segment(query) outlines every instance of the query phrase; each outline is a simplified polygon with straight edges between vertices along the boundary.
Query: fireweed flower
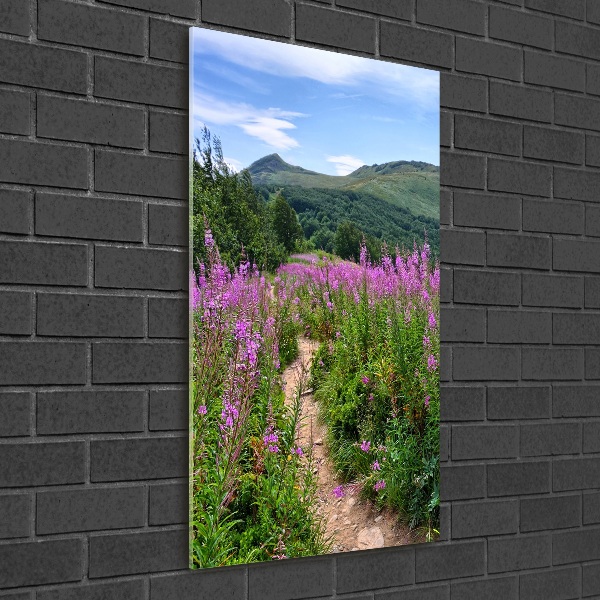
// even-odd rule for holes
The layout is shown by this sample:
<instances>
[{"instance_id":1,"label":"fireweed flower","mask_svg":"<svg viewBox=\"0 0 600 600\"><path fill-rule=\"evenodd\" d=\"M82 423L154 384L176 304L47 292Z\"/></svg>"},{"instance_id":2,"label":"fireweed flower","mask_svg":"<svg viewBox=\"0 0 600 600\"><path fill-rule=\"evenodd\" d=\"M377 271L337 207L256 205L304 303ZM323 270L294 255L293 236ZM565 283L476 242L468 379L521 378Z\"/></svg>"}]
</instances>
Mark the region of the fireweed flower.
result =
<instances>
[{"instance_id":1,"label":"fireweed flower","mask_svg":"<svg viewBox=\"0 0 600 600\"><path fill-rule=\"evenodd\" d=\"M360 446L361 450L365 452L369 452L370 446L370 441L363 440Z\"/></svg>"},{"instance_id":2,"label":"fireweed flower","mask_svg":"<svg viewBox=\"0 0 600 600\"><path fill-rule=\"evenodd\" d=\"M361 380L363 384L367 385L369 382L370 381L368 377L366 376L362 376Z\"/></svg>"},{"instance_id":3,"label":"fireweed flower","mask_svg":"<svg viewBox=\"0 0 600 600\"><path fill-rule=\"evenodd\" d=\"M379 462L376 460L375 460L372 465L372 470L377 471L381 470L381 468Z\"/></svg>"},{"instance_id":4,"label":"fireweed flower","mask_svg":"<svg viewBox=\"0 0 600 600\"><path fill-rule=\"evenodd\" d=\"M269 445L267 449L268 449L269 452L274 453L278 453L279 451L279 449L277 445Z\"/></svg>"},{"instance_id":5,"label":"fireweed flower","mask_svg":"<svg viewBox=\"0 0 600 600\"><path fill-rule=\"evenodd\" d=\"M430 396L428 395L427 395L424 400L424 403L427 408L429 405L430 400Z\"/></svg>"},{"instance_id":6,"label":"fireweed flower","mask_svg":"<svg viewBox=\"0 0 600 600\"><path fill-rule=\"evenodd\" d=\"M375 483L374 488L375 491L378 491L385 488L386 486L385 480L380 480Z\"/></svg>"},{"instance_id":7,"label":"fireweed flower","mask_svg":"<svg viewBox=\"0 0 600 600\"><path fill-rule=\"evenodd\" d=\"M430 329L435 329L437 322L435 316L433 312L430 312L428 316L428 324Z\"/></svg>"},{"instance_id":8,"label":"fireweed flower","mask_svg":"<svg viewBox=\"0 0 600 600\"><path fill-rule=\"evenodd\" d=\"M428 357L427 368L429 372L431 372L435 371L438 365L438 364L437 360L433 354L430 354Z\"/></svg>"},{"instance_id":9,"label":"fireweed flower","mask_svg":"<svg viewBox=\"0 0 600 600\"><path fill-rule=\"evenodd\" d=\"M197 413L201 415L203 415L207 414L207 407L204 405L200 405L197 410Z\"/></svg>"},{"instance_id":10,"label":"fireweed flower","mask_svg":"<svg viewBox=\"0 0 600 600\"><path fill-rule=\"evenodd\" d=\"M303 451L301 447L297 447L295 451L298 456L303 456Z\"/></svg>"},{"instance_id":11,"label":"fireweed flower","mask_svg":"<svg viewBox=\"0 0 600 600\"><path fill-rule=\"evenodd\" d=\"M343 485L338 486L332 490L332 493L335 497L340 498L344 497L345 494Z\"/></svg>"}]
</instances>

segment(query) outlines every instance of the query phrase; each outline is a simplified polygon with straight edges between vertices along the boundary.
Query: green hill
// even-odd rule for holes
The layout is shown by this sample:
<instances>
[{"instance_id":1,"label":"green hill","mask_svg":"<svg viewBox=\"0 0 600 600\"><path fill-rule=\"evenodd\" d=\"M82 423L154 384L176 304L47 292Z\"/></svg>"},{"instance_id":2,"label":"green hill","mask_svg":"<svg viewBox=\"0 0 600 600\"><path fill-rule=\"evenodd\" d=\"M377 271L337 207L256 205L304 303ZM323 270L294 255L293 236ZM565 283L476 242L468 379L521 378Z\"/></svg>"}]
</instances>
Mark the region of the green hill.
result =
<instances>
[{"instance_id":1,"label":"green hill","mask_svg":"<svg viewBox=\"0 0 600 600\"><path fill-rule=\"evenodd\" d=\"M254 162L248 169L254 185L266 200L279 190L298 214L306 236L319 248L330 250L334 234L338 225L345 220L353 221L362 231L391 245L412 245L413 240L423 241L425 230L432 248L436 254L439 250L439 167L427 163L414 161L397 161L360 167L347 176L332 176L319 173L286 163L278 154L271 154Z\"/></svg>"}]
</instances>

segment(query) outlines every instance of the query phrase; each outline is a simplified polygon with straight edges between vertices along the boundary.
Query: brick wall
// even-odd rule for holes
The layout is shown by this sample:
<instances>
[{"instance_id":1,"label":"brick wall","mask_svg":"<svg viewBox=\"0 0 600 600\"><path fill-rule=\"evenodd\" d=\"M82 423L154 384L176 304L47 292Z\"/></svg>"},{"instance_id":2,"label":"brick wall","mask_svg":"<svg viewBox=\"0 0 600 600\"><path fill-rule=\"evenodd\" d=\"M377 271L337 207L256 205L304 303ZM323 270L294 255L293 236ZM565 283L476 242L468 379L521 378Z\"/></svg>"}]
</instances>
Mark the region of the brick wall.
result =
<instances>
[{"instance_id":1,"label":"brick wall","mask_svg":"<svg viewBox=\"0 0 600 600\"><path fill-rule=\"evenodd\" d=\"M0 3L0 386L0 597L15 600L162 600L183 598L244 600L345 599L359 600L560 599L600 597L600 39L599 0L4 0ZM188 26L197 25L433 68L441 71L442 366L442 541L433 544L192 572L187 572L187 183Z\"/></svg>"}]
</instances>

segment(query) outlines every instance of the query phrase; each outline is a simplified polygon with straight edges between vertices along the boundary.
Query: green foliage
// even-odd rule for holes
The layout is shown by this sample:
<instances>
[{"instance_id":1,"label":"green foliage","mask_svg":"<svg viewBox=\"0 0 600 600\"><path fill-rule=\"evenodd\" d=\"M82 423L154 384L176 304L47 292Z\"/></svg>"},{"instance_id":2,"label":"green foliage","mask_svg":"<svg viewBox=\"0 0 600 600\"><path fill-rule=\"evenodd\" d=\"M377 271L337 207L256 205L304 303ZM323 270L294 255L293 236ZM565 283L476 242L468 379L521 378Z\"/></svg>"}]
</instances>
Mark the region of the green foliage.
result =
<instances>
[{"instance_id":1,"label":"green foliage","mask_svg":"<svg viewBox=\"0 0 600 600\"><path fill-rule=\"evenodd\" d=\"M283 245L288 253L297 248L304 236L303 231L295 211L289 204L281 193L277 193L274 199L269 206L274 231L277 237L278 242Z\"/></svg>"}]
</instances>

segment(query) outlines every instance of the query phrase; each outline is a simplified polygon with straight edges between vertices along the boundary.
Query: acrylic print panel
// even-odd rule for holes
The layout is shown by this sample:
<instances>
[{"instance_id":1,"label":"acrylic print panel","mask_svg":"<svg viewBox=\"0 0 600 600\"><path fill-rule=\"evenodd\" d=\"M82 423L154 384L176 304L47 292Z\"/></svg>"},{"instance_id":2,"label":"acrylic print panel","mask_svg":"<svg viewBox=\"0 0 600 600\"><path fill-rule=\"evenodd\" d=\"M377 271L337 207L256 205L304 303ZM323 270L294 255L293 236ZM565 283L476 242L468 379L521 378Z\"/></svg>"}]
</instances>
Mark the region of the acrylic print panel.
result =
<instances>
[{"instance_id":1,"label":"acrylic print panel","mask_svg":"<svg viewBox=\"0 0 600 600\"><path fill-rule=\"evenodd\" d=\"M191 145L193 164L191 220L192 271L190 275L191 321L190 418L191 468L191 565L195 568L284 559L436 540L439 524L439 76L435 71L198 28L191 34Z\"/></svg>"}]
</instances>

